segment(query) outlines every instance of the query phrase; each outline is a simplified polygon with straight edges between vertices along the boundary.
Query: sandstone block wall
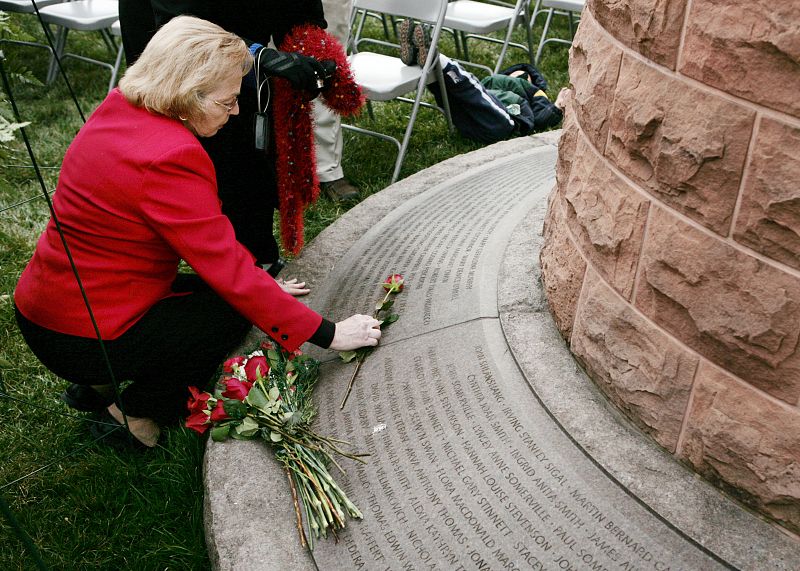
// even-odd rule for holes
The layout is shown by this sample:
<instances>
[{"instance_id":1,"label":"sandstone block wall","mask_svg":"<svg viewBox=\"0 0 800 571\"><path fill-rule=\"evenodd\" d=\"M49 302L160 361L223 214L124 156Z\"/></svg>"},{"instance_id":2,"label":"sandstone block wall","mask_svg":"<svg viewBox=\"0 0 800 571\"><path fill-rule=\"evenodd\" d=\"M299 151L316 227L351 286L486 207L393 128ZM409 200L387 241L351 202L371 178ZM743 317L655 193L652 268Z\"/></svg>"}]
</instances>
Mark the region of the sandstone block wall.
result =
<instances>
[{"instance_id":1,"label":"sandstone block wall","mask_svg":"<svg viewBox=\"0 0 800 571\"><path fill-rule=\"evenodd\" d=\"M541 261L545 290L557 325L575 355L609 400L663 447L705 477L795 533L800 531L800 3L763 0L588 0L571 52L570 75L573 88L559 150L557 184L549 203Z\"/></svg>"}]
</instances>

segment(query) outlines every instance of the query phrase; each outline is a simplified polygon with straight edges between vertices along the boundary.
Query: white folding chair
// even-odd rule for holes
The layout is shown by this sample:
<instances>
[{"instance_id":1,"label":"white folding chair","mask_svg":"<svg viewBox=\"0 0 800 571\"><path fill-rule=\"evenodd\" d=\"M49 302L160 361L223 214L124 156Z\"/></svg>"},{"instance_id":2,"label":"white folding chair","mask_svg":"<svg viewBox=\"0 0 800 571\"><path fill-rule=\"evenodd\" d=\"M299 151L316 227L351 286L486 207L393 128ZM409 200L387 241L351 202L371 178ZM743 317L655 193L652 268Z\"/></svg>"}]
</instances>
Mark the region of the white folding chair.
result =
<instances>
[{"instance_id":1,"label":"white folding chair","mask_svg":"<svg viewBox=\"0 0 800 571\"><path fill-rule=\"evenodd\" d=\"M540 0L540 6L539 13L546 11L547 17L538 46L534 61L534 65L538 65L544 46L549 43L559 43L568 45L572 45L572 37L574 36L576 19L579 19L585 4L585 0ZM554 14L555 15L565 15L569 18L570 34L570 39L552 38L547 37ZM536 15L535 13L532 19L535 19Z\"/></svg>"},{"instance_id":2,"label":"white folding chair","mask_svg":"<svg viewBox=\"0 0 800 571\"><path fill-rule=\"evenodd\" d=\"M513 3L491 0L485 2L473 0L456 0L449 3L444 25L453 31L457 47L461 46L463 54L462 64L485 69L490 73L497 73L500 69L509 47L515 47L527 52L529 61L533 54L533 43L527 13L530 0L517 0ZM494 68L470 62L467 41L470 38L502 44L501 51ZM511 42L512 35L517 24L522 24L526 31L527 45ZM502 30L507 30L503 40L487 35Z\"/></svg>"},{"instance_id":3,"label":"white folding chair","mask_svg":"<svg viewBox=\"0 0 800 571\"><path fill-rule=\"evenodd\" d=\"M63 0L36 0L35 7L33 0L0 0L0 11L10 13L35 14L37 6L40 9L53 4L61 3ZM28 46L42 48L46 49L52 53L50 46L44 43L10 39L6 38L0 38L0 44L4 43Z\"/></svg>"},{"instance_id":4,"label":"white folding chair","mask_svg":"<svg viewBox=\"0 0 800 571\"><path fill-rule=\"evenodd\" d=\"M119 8L117 0L77 0L53 5L40 9L41 18L45 23L59 27L55 43L56 55L60 61L71 58L108 68L112 74L109 84L109 90L113 88L122 58L122 44L116 45L109 33L109 29L119 18ZM84 31L99 31L110 48L116 50L116 59L114 64L72 53L64 53L69 30ZM56 78L58 70L56 62L52 60L47 80L49 84Z\"/></svg>"},{"instance_id":5,"label":"white folding chair","mask_svg":"<svg viewBox=\"0 0 800 571\"><path fill-rule=\"evenodd\" d=\"M373 101L388 101L397 99L413 105L402 141L389 135L351 125L342 124L343 128L357 133L369 135L394 143L399 150L391 182L395 182L398 178L420 106L437 109L446 116L448 127L452 132L452 122L446 93L442 90L443 107L421 101L429 78L435 77L440 85L444 85L437 47L447 6L447 0L354 0L353 22L361 10L420 21L430 25L431 45L423 65L405 65L400 58L373 52L355 52L349 56L349 62L356 81L365 93L369 104ZM415 97L411 99L403 96L415 91ZM354 43L354 50L358 49L358 44Z\"/></svg>"}]
</instances>

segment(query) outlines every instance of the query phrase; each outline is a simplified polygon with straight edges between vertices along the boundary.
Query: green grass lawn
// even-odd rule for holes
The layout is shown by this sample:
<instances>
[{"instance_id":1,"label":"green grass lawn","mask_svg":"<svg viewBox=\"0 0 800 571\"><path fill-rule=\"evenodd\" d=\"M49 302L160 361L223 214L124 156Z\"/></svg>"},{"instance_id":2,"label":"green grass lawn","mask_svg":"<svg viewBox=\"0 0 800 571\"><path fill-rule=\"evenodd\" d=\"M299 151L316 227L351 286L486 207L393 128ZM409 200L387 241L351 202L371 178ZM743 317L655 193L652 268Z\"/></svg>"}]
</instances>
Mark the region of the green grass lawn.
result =
<instances>
[{"instance_id":1,"label":"green grass lawn","mask_svg":"<svg viewBox=\"0 0 800 571\"><path fill-rule=\"evenodd\" d=\"M163 446L145 454L115 452L100 444L93 444L82 415L73 413L56 398L67 383L48 372L27 349L17 330L10 298L17 280L49 215L25 148L19 136L0 156L0 389L10 397L0 399L0 445L4 460L0 466L0 494L52 569L208 570L209 566L203 535L201 463L204 441L182 427L168 430ZM48 189L54 189L62 155L82 123L62 79L49 86L13 82L14 93L30 139ZM479 148L479 144L448 133L443 116L433 111L421 110L401 176L406 176L453 156ZM362 199L386 187L390 179L396 151L390 144L348 133L345 137L344 173L361 189ZM108 77L108 71L70 59L65 66L86 114L104 99ZM37 568L4 518L0 516L0 570ZM306 214L306 240L310 240L354 204L335 204L322 197ZM567 50L561 46L547 49L540 68L549 82L552 99L567 82ZM27 68L36 78L44 78L47 66L46 51L3 45L8 61L16 69ZM400 103L375 104L377 129L401 136L410 106ZM106 59L112 58L97 34L75 33L70 35L70 49ZM493 61L500 48L494 44L472 42L471 59L487 64ZM524 54L512 50L506 58L507 65L525 60ZM451 37L444 35L442 52L455 55ZM370 122L365 112L356 123L368 127ZM370 33L378 34L377 23L370 22ZM542 18L533 37L538 39ZM42 36L33 25L30 33Z\"/></svg>"}]
</instances>

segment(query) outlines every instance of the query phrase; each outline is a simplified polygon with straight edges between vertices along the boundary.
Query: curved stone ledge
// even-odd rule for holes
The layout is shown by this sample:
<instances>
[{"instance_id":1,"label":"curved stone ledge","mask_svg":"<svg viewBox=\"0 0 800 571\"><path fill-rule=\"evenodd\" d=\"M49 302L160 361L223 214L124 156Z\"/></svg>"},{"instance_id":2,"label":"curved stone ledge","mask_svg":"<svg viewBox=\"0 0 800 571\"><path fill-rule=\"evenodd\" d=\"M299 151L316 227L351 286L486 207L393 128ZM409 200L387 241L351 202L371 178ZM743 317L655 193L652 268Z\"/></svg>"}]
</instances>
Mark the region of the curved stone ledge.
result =
<instances>
[{"instance_id":1,"label":"curved stone ledge","mask_svg":"<svg viewBox=\"0 0 800 571\"><path fill-rule=\"evenodd\" d=\"M554 172L554 134L543 138L525 138L495 145L437 165L370 197L317 237L286 274L308 278L314 289L309 305L329 314L349 314L372 302L377 284L388 269L406 272L409 286L397 302L401 319L388 331L380 348L365 362L345 411L338 406L351 369L327 352L315 351L323 360L322 379L314 395L320 406L319 428L374 454L366 466L346 464L348 475L338 477L365 514L365 520L350 522L337 541L319 541L313 556L299 549L286 477L266 446L257 442L209 442L204 460L207 541L214 569L237 570L285 569L306 570L437 568L469 568L477 565L558 568L559 564L647 567L657 564L675 569L793 569L800 566L797 543L698 479L618 415L576 365L550 317L537 262L543 239L541 229Z\"/></svg>"}]
</instances>

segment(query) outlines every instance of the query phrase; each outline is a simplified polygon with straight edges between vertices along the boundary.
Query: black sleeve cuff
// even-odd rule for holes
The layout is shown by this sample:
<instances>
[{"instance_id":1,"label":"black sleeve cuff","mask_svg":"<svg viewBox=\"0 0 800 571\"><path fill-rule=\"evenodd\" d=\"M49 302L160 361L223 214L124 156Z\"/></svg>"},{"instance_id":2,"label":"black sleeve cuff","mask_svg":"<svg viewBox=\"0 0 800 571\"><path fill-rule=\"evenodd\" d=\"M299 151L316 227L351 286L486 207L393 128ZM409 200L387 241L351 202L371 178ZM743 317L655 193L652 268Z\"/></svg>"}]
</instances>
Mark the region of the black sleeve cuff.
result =
<instances>
[{"instance_id":1,"label":"black sleeve cuff","mask_svg":"<svg viewBox=\"0 0 800 571\"><path fill-rule=\"evenodd\" d=\"M322 321L316 332L307 340L310 342L322 348L328 348L332 342L335 334L335 323L332 322L322 317Z\"/></svg>"}]
</instances>

